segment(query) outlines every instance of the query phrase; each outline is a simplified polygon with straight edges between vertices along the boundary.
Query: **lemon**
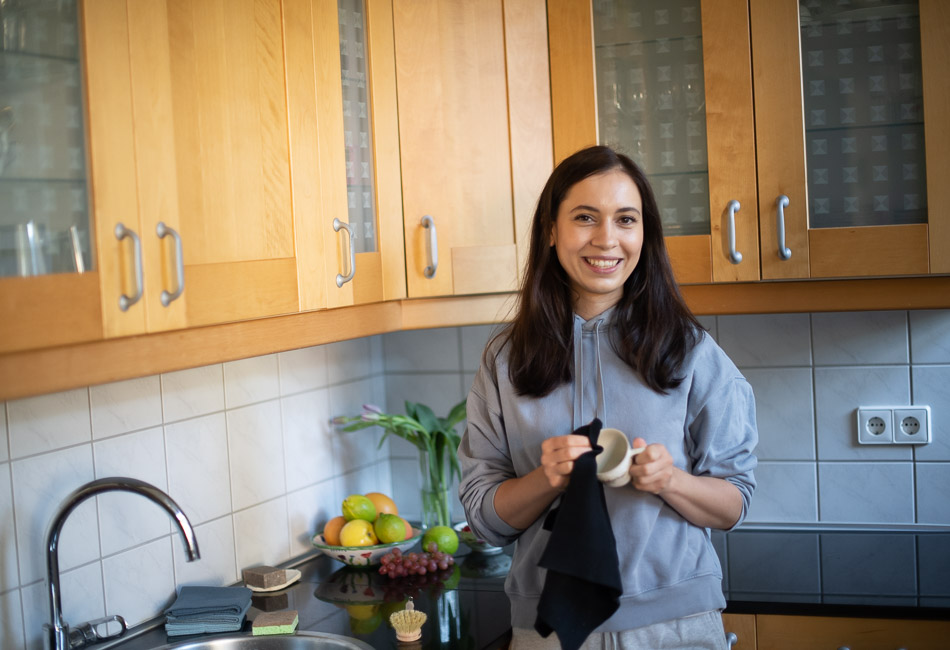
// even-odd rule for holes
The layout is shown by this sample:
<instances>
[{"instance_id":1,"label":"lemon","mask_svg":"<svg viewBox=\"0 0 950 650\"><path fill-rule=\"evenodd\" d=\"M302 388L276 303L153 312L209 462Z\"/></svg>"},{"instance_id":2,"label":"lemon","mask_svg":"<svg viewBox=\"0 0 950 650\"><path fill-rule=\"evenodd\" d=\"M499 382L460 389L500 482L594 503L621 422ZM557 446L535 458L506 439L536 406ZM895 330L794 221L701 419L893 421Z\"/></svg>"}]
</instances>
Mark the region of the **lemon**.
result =
<instances>
[{"instance_id":1,"label":"lemon","mask_svg":"<svg viewBox=\"0 0 950 650\"><path fill-rule=\"evenodd\" d=\"M392 514L382 513L377 519L374 525L374 530L378 539L382 543L390 543L402 541L406 539L406 530L404 520L396 514Z\"/></svg>"},{"instance_id":2,"label":"lemon","mask_svg":"<svg viewBox=\"0 0 950 650\"><path fill-rule=\"evenodd\" d=\"M358 519L370 522L375 521L377 515L375 506L369 498L360 494L352 494L345 498L342 503L342 514L347 522Z\"/></svg>"},{"instance_id":3,"label":"lemon","mask_svg":"<svg viewBox=\"0 0 950 650\"><path fill-rule=\"evenodd\" d=\"M451 528L447 526L435 526L426 530L422 539L422 549L428 552L430 542L435 542L439 551L452 555L458 550L459 540L456 532Z\"/></svg>"},{"instance_id":4,"label":"lemon","mask_svg":"<svg viewBox=\"0 0 950 650\"><path fill-rule=\"evenodd\" d=\"M377 492L371 492L364 495L372 501L376 509L377 515L386 514L398 515L398 509L393 499L385 494Z\"/></svg>"},{"instance_id":5,"label":"lemon","mask_svg":"<svg viewBox=\"0 0 950 650\"><path fill-rule=\"evenodd\" d=\"M354 519L346 523L340 531L340 541L342 546L359 547L375 545L378 541L371 522L361 519Z\"/></svg>"}]
</instances>

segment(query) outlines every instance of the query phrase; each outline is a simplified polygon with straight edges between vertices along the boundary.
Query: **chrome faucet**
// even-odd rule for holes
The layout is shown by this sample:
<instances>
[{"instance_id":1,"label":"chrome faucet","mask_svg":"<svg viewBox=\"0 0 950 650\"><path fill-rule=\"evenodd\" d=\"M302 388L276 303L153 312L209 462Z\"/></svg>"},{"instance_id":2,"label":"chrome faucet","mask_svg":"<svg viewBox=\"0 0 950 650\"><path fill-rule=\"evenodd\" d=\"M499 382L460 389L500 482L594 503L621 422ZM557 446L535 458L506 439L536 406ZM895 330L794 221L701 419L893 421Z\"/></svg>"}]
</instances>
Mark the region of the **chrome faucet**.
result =
<instances>
[{"instance_id":1,"label":"chrome faucet","mask_svg":"<svg viewBox=\"0 0 950 650\"><path fill-rule=\"evenodd\" d=\"M200 555L194 531L186 515L171 497L151 484L133 478L114 477L95 480L78 488L65 498L50 522L47 532L46 554L47 584L51 624L44 624L44 640L47 650L67 650L79 648L106 639L122 636L127 629L126 621L120 616L115 615L82 624L71 630L62 614L59 578L58 549L59 539L64 523L71 512L82 502L91 496L110 491L126 491L141 495L161 506L177 523L183 539L188 562L199 559ZM100 635L98 629L113 622L118 623L121 629L116 633Z\"/></svg>"}]
</instances>

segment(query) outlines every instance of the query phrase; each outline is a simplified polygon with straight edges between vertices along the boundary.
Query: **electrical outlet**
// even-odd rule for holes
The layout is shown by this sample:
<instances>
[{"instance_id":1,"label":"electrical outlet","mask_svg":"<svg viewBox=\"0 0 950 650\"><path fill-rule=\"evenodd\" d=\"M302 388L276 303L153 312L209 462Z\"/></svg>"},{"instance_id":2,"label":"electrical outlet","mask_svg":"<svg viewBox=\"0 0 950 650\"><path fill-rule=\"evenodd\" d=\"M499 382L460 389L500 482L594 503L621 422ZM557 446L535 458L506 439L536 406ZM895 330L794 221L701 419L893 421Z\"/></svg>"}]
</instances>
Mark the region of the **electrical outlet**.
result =
<instances>
[{"instance_id":1,"label":"electrical outlet","mask_svg":"<svg viewBox=\"0 0 950 650\"><path fill-rule=\"evenodd\" d=\"M927 444L931 442L931 411L929 406L896 407L893 411L893 442L900 444Z\"/></svg>"},{"instance_id":2,"label":"electrical outlet","mask_svg":"<svg viewBox=\"0 0 950 650\"><path fill-rule=\"evenodd\" d=\"M891 409L884 407L858 407L857 412L857 421L858 443L863 444L893 444L893 414Z\"/></svg>"}]
</instances>

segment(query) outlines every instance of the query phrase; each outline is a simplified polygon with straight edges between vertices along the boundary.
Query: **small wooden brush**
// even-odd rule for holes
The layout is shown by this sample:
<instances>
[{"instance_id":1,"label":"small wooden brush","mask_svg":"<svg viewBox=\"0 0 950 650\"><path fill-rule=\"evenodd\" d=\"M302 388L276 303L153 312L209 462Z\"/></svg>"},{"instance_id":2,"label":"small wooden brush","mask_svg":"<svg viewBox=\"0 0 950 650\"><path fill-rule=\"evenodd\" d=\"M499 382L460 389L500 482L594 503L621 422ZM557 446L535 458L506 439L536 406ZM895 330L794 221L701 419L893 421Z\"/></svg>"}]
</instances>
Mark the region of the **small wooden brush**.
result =
<instances>
[{"instance_id":1,"label":"small wooden brush","mask_svg":"<svg viewBox=\"0 0 950 650\"><path fill-rule=\"evenodd\" d=\"M415 610L413 600L410 598L407 603L405 609L400 611L395 612L390 615L390 624L395 629L397 640L404 642L409 642L417 640L421 638L421 628L427 617L425 613Z\"/></svg>"}]
</instances>

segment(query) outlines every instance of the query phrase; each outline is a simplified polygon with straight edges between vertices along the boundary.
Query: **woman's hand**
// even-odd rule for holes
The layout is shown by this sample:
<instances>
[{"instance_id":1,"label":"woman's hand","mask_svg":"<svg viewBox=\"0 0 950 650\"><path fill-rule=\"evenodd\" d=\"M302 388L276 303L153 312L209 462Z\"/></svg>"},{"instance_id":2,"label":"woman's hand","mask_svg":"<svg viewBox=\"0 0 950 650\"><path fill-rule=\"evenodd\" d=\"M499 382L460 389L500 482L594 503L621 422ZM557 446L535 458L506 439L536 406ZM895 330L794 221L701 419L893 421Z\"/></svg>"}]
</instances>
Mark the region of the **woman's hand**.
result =
<instances>
[{"instance_id":1,"label":"woman's hand","mask_svg":"<svg viewBox=\"0 0 950 650\"><path fill-rule=\"evenodd\" d=\"M634 457L629 471L632 484L636 489L658 495L668 488L673 478L673 472L674 468L672 456L665 446L659 443L655 443L648 445L644 439L638 437L634 439L632 447L645 449Z\"/></svg>"},{"instance_id":2,"label":"woman's hand","mask_svg":"<svg viewBox=\"0 0 950 650\"><path fill-rule=\"evenodd\" d=\"M573 434L549 438L543 441L541 448L541 467L550 487L562 491L567 487L574 464L574 460L592 449L589 440L583 436Z\"/></svg>"}]
</instances>

